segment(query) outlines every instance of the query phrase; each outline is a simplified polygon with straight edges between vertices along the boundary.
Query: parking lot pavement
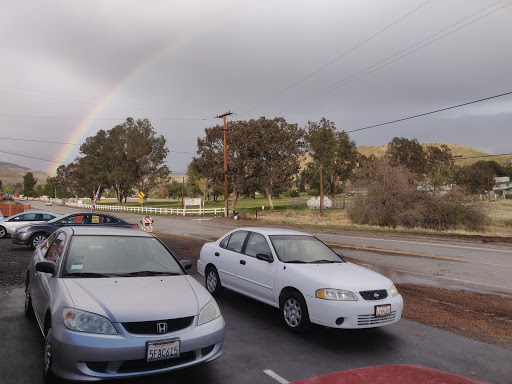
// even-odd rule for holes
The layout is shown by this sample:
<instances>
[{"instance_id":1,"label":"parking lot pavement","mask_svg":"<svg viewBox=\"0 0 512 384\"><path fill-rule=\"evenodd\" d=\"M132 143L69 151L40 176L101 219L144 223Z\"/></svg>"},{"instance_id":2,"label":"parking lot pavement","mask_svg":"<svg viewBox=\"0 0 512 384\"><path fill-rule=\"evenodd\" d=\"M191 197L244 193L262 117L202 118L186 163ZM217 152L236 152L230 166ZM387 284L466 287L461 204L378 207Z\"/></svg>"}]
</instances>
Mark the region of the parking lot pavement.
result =
<instances>
[{"instance_id":1,"label":"parking lot pavement","mask_svg":"<svg viewBox=\"0 0 512 384\"><path fill-rule=\"evenodd\" d=\"M512 358L512 351L492 345L479 342L448 332L405 320L384 328L365 330L336 330L319 327L304 335L296 335L286 331L280 323L278 310L227 290L224 296L217 300L226 321L226 336L223 356L214 362L180 371L151 377L151 382L155 384L172 382L177 383L253 383L264 384L278 383L277 379L263 372L267 369L288 382L348 369L387 364L415 364L492 383L510 383L510 362ZM0 292L0 333L2 340L0 351L1 383L42 383L42 357L43 340L35 321L27 320L23 314L24 291L22 287L1 287ZM141 383L141 378L119 381L115 383ZM203 278L194 272L193 276L202 282Z\"/></svg>"}]
</instances>

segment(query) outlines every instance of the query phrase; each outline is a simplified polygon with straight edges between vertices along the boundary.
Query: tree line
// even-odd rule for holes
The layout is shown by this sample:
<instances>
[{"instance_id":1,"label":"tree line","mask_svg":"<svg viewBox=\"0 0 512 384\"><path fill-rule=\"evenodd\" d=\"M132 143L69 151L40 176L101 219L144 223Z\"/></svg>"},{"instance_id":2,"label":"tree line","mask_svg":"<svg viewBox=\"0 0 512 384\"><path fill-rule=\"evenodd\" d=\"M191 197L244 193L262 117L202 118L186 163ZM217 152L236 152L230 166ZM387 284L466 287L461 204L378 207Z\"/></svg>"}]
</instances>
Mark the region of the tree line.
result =
<instances>
[{"instance_id":1,"label":"tree line","mask_svg":"<svg viewBox=\"0 0 512 384\"><path fill-rule=\"evenodd\" d=\"M397 169L406 170L413 185L427 191L436 191L453 183L468 193L480 193L488 190L488 177L512 174L511 167L503 167L494 162L480 161L471 165L461 166L454 164L454 158L448 146L422 146L416 139L396 138L389 142L385 158L366 157L358 153L356 144L345 131L339 131L333 122L323 118L316 122L309 121L304 127L288 123L282 116L272 119L263 118L228 122L225 133L222 125L205 128L204 136L197 139L197 154L187 168L187 196L201 196L206 200L217 200L224 192L224 134L226 134L228 179L231 209L235 210L239 197L254 197L257 193L266 196L272 210L274 198L284 193L308 191L319 192L321 178L324 194L333 196L345 190L347 185L363 188L378 178L377 173L385 167L395 167L395 178ZM107 191L116 197L119 205L129 196L142 192L148 196L156 191L159 197L181 197L183 185L170 177L171 172L165 164L168 151L165 138L157 135L148 119L127 118L124 122L107 131L101 130L95 135L87 138L80 148L80 154L73 162L58 167L56 176L48 177L44 185L36 185L37 181L30 172L24 177L23 189L26 196L81 197L93 197L99 187L101 193Z\"/></svg>"}]
</instances>

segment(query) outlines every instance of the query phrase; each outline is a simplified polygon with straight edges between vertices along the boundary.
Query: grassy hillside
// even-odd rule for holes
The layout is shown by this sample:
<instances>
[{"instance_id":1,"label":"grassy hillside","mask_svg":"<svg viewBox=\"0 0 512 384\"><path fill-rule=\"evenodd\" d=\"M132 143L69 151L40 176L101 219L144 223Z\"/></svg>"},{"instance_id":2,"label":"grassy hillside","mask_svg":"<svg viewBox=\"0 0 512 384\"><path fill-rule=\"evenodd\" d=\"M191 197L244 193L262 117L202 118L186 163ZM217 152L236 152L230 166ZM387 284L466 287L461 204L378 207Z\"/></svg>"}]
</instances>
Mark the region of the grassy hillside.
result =
<instances>
[{"instance_id":1,"label":"grassy hillside","mask_svg":"<svg viewBox=\"0 0 512 384\"><path fill-rule=\"evenodd\" d=\"M479 150L470 147L445 143L421 143L422 146L439 146L446 144L450 149L455 157L461 156L461 157L470 159L456 159L454 164L461 165L466 165L474 163L481 160L489 161L493 160L502 165L505 165L507 160L512 158L512 156L482 157L479 156L488 156L489 154ZM382 145L378 146L361 146L357 148L360 153L366 156L368 156L372 154L377 157L383 157L385 154L387 149L387 145Z\"/></svg>"},{"instance_id":2,"label":"grassy hillside","mask_svg":"<svg viewBox=\"0 0 512 384\"><path fill-rule=\"evenodd\" d=\"M5 162L0 162L0 179L3 185L14 185L18 183L23 184L23 179L24 175L28 172L33 172L34 176L38 181L37 185L38 184L45 184L48 175L40 171L36 170L32 170L28 168Z\"/></svg>"}]
</instances>

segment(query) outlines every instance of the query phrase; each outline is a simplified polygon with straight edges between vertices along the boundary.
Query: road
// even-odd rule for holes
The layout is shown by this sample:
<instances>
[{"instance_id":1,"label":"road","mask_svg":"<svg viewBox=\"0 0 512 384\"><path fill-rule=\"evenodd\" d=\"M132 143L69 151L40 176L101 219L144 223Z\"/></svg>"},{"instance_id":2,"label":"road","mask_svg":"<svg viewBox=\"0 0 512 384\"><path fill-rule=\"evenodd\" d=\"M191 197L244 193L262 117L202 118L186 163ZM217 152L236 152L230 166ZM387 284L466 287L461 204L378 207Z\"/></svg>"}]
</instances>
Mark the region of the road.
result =
<instances>
[{"instance_id":1,"label":"road","mask_svg":"<svg viewBox=\"0 0 512 384\"><path fill-rule=\"evenodd\" d=\"M391 364L415 364L491 383L511 384L511 372L512 350L477 341L433 327L405 320L383 328L367 330L336 330L318 327L303 335L288 333L280 323L278 310L227 290L225 294L218 302L227 325L224 353L221 358L211 363L168 374L140 379L123 380L115 383L130 383L150 382L155 384L164 383L217 383L227 384L244 382L261 384L282 383L334 372L368 366ZM23 314L24 288L3 286L0 290L0 333L3 345L0 349L0 371L2 375L1 383L41 383L43 339L35 322L26 319ZM189 218L156 217L156 230L170 233L207 238L216 238L238 223L218 220L200 221ZM456 257L467 257L467 261L457 261L418 256L395 255L399 267L403 269L413 268L408 264L421 263L455 263L462 266L471 264L462 247L442 247L439 251L450 249L458 253ZM347 254L354 252L358 258L384 258L384 262L389 263L389 253L383 254L351 249L343 251ZM326 233L318 235L328 242L346 243L351 239ZM118 214L129 221L135 222L141 220L141 215ZM48 207L57 212L69 212L69 207ZM203 277L194 272L193 277L203 282ZM481 249L507 250L490 246ZM359 239L364 245L372 239ZM406 252L398 243L399 252ZM492 267L487 264L482 264L482 268ZM500 257L497 251L493 257ZM431 273L424 268L423 273Z\"/></svg>"},{"instance_id":2,"label":"road","mask_svg":"<svg viewBox=\"0 0 512 384\"><path fill-rule=\"evenodd\" d=\"M400 239L399 237L389 238L369 233L364 236L332 233L333 229L325 230L316 228L307 230L340 252L350 260L367 266L389 277L397 283L431 284L439 287L455 289L469 289L479 292L512 296L512 246L491 244L465 243L461 241L417 240ZM221 219L167 216L156 216L153 231L186 236L194 236L209 240L214 240L237 226L261 225L261 221L240 221ZM61 206L45 207L43 202L31 202L34 208L45 208L58 213L67 213L77 209ZM130 213L116 212L117 215L130 222L139 222L144 215Z\"/></svg>"}]
</instances>

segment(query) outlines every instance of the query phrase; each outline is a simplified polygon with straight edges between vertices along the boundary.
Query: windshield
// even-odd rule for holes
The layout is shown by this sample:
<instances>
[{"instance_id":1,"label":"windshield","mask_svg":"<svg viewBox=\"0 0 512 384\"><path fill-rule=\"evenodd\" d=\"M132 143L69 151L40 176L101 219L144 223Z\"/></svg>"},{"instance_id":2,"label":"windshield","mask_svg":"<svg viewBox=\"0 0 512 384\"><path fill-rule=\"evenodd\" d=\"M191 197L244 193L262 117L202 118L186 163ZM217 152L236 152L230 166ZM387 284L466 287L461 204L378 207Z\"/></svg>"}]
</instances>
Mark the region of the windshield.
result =
<instances>
[{"instance_id":1,"label":"windshield","mask_svg":"<svg viewBox=\"0 0 512 384\"><path fill-rule=\"evenodd\" d=\"M65 265L64 277L95 277L118 276L142 276L165 275L180 275L185 274L178 262L168 250L155 238L116 236L75 236L72 240Z\"/></svg>"},{"instance_id":2,"label":"windshield","mask_svg":"<svg viewBox=\"0 0 512 384\"><path fill-rule=\"evenodd\" d=\"M313 236L301 235L274 235L269 236L279 259L283 262L288 263L334 263L345 262L342 258L322 242Z\"/></svg>"}]
</instances>

